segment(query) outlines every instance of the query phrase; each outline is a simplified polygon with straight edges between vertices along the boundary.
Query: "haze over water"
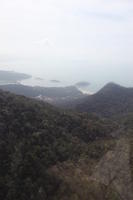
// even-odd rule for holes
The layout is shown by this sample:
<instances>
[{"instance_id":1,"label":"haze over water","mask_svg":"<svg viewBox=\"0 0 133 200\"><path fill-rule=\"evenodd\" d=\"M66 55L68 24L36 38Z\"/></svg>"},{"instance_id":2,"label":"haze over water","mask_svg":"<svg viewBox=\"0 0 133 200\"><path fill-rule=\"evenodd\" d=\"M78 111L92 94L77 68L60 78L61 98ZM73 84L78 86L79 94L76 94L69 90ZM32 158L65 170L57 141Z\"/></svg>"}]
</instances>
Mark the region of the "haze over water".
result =
<instances>
[{"instance_id":1,"label":"haze over water","mask_svg":"<svg viewBox=\"0 0 133 200\"><path fill-rule=\"evenodd\" d=\"M55 86L60 85L72 85L80 81L85 81L90 82L90 90L95 91L99 89L108 82L112 81L125 86L133 86L133 81L132 77L133 71L133 60L132 56L133 48L133 2L129 0L113 0L109 1L103 0L69 0L65 1L59 0L51 0L47 1L41 0L35 1L37 0L1 0L0 3L0 57L0 69L7 69L30 74L34 77L39 77L44 79L46 81L40 83L36 79L27 83L32 85L41 84L45 84L42 86L51 86L50 80L59 80L60 84L54 84Z\"/></svg>"},{"instance_id":2,"label":"haze over water","mask_svg":"<svg viewBox=\"0 0 133 200\"><path fill-rule=\"evenodd\" d=\"M22 65L21 63L16 64L16 66L12 65L12 67L5 66L4 69L2 66L0 69L11 70L15 71L29 74L33 76L31 79L28 79L21 82L22 84L34 86L37 85L47 87L51 87L66 86L73 85L78 82L82 81L86 81L90 83L90 85L87 89L91 92L94 92L98 90L107 83L110 82L115 82L124 86L131 87L133 87L132 71L132 67L123 66L113 66L109 67L109 66L105 67L97 66L90 66L89 68L89 62L85 61L66 61L62 62L58 61L58 66L51 62L52 63L44 63L46 62L40 64L36 62L32 63L32 60L29 65L28 61L26 67L26 63ZM52 82L52 80L56 80L59 82ZM63 70L66 69L68 70Z\"/></svg>"}]
</instances>

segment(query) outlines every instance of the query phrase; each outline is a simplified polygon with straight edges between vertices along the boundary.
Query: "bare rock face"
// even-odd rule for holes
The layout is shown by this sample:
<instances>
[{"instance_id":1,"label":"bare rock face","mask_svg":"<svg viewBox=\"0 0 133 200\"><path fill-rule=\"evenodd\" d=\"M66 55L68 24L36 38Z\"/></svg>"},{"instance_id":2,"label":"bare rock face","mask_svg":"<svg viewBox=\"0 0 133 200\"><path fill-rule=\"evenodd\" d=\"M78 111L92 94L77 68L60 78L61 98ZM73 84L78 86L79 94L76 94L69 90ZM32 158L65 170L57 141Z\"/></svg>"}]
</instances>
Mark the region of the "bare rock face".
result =
<instances>
[{"instance_id":1,"label":"bare rock face","mask_svg":"<svg viewBox=\"0 0 133 200\"><path fill-rule=\"evenodd\" d=\"M116 191L116 192L119 197L119 199L128 200L133 200L133 191L131 173L129 159L130 161L130 147L128 139L122 138L117 141L117 144L114 150L107 152L106 154L100 161L96 167L92 176L91 175L91 180L102 184L105 185L107 190L109 189L107 188L113 188L112 190Z\"/></svg>"},{"instance_id":2,"label":"bare rock face","mask_svg":"<svg viewBox=\"0 0 133 200\"><path fill-rule=\"evenodd\" d=\"M58 200L64 200L63 198L65 197L65 200L81 200L79 199L86 200L133 200L133 191L132 178L130 158L131 149L130 148L130 139L124 137L118 138L120 139L115 139L115 143L105 155L99 161L93 162L90 164L90 160L82 160L76 164L72 163L67 163L61 164L57 166L52 167L51 171L58 177L60 177L64 184L63 189L61 188L59 192ZM70 194L67 196L67 192Z\"/></svg>"}]
</instances>

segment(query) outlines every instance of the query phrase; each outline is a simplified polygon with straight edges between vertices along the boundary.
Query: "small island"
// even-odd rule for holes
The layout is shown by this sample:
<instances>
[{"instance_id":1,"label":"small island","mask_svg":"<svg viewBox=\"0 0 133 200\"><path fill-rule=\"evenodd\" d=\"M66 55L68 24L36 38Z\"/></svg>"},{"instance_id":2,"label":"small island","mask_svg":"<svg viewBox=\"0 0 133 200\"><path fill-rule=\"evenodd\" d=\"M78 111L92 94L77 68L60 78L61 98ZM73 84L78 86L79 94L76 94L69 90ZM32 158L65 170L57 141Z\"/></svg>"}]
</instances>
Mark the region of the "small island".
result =
<instances>
[{"instance_id":1,"label":"small island","mask_svg":"<svg viewBox=\"0 0 133 200\"><path fill-rule=\"evenodd\" d=\"M74 85L77 87L81 87L82 88L87 87L91 84L90 83L85 81L80 81L82 82L78 82Z\"/></svg>"},{"instance_id":2,"label":"small island","mask_svg":"<svg viewBox=\"0 0 133 200\"><path fill-rule=\"evenodd\" d=\"M43 81L45 79L38 77L34 78L39 81Z\"/></svg>"},{"instance_id":3,"label":"small island","mask_svg":"<svg viewBox=\"0 0 133 200\"><path fill-rule=\"evenodd\" d=\"M58 80L49 80L53 83L60 83L60 81Z\"/></svg>"}]
</instances>

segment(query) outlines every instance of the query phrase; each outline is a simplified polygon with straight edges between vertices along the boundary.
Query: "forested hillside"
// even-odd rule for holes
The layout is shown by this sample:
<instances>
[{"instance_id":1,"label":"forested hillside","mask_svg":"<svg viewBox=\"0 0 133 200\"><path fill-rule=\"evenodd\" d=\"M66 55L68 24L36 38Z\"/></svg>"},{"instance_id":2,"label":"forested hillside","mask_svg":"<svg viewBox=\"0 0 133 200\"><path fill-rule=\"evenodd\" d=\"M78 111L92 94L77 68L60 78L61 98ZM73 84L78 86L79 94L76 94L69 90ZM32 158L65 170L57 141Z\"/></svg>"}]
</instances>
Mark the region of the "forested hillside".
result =
<instances>
[{"instance_id":1,"label":"forested hillside","mask_svg":"<svg viewBox=\"0 0 133 200\"><path fill-rule=\"evenodd\" d=\"M117 124L105 119L101 119L94 115L71 113L64 111L58 110L47 104L21 96L14 95L7 92L0 91L0 168L0 199L5 200L24 200L65 199L73 199L73 195L77 196L77 192L72 192L70 187L74 187L75 182L71 183L68 189L68 198L63 192L68 187L65 178L61 177L54 171L54 168L59 166L63 170L64 166L68 165L69 173L71 173L75 164L75 170L77 165L86 166L85 162L88 163L88 167L92 168L94 163L98 161L114 144L114 142L111 133L118 128Z\"/></svg>"},{"instance_id":2,"label":"forested hillside","mask_svg":"<svg viewBox=\"0 0 133 200\"><path fill-rule=\"evenodd\" d=\"M61 107L64 107L65 104L69 105L71 101L79 100L83 98L88 95L86 95L84 94L74 86L60 87L45 87L33 86L35 87L19 84L9 84L5 85L0 85L0 89L11 92L15 94L22 95L32 98L35 98L51 104L54 105Z\"/></svg>"},{"instance_id":3,"label":"forested hillside","mask_svg":"<svg viewBox=\"0 0 133 200\"><path fill-rule=\"evenodd\" d=\"M76 107L77 110L83 112L95 113L103 117L122 117L122 116L131 112L133 112L133 88L129 88L123 87L114 83L110 83L106 85L102 88L102 89L93 95L86 97L75 105L73 103L73 107Z\"/></svg>"}]
</instances>

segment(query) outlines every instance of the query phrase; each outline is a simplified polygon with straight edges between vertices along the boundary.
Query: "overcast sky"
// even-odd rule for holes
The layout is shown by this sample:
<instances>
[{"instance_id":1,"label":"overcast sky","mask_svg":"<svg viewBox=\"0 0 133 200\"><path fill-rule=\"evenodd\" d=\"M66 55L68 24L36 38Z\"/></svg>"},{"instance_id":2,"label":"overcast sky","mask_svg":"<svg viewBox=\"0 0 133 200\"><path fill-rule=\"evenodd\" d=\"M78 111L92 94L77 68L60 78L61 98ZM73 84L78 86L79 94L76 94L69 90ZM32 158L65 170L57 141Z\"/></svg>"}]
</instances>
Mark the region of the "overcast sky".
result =
<instances>
[{"instance_id":1,"label":"overcast sky","mask_svg":"<svg viewBox=\"0 0 133 200\"><path fill-rule=\"evenodd\" d=\"M37 75L47 76L51 78L68 79L68 77L71 81L82 80L107 82L110 81L116 81L123 84L128 84L133 86L133 80L132 76L133 72L133 0L0 0L0 68L6 68L30 73Z\"/></svg>"}]
</instances>

